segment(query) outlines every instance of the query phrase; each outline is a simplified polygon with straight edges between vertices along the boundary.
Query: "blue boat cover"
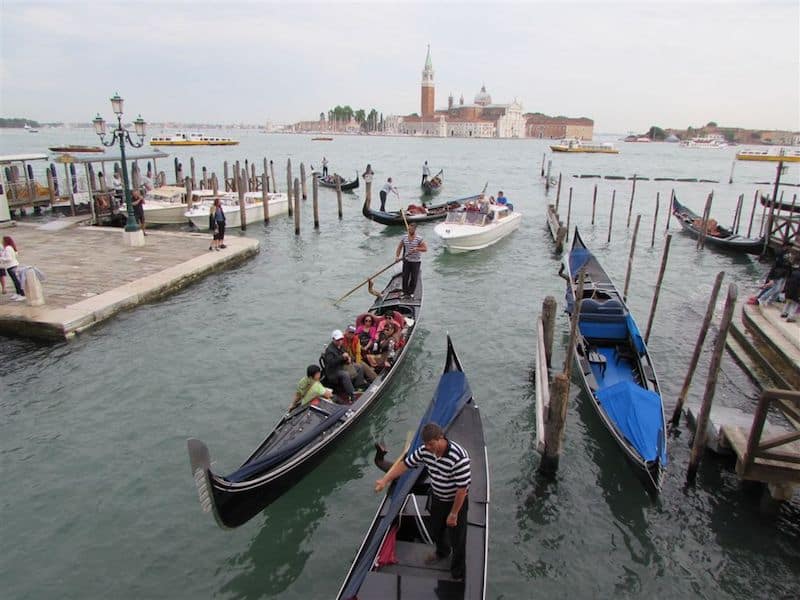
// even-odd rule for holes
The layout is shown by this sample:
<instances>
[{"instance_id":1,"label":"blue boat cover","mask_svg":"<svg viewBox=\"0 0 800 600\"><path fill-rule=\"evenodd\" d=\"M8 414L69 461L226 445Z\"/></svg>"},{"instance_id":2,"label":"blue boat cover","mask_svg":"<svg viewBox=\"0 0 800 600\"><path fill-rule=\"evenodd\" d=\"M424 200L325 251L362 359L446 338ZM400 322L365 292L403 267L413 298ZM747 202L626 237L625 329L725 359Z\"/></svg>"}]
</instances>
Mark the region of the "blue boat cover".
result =
<instances>
[{"instance_id":1,"label":"blue boat cover","mask_svg":"<svg viewBox=\"0 0 800 600\"><path fill-rule=\"evenodd\" d=\"M643 355L646 351L646 347L637 325L636 324L631 314L629 312L626 317L627 326L633 342L639 355Z\"/></svg>"},{"instance_id":2,"label":"blue boat cover","mask_svg":"<svg viewBox=\"0 0 800 600\"><path fill-rule=\"evenodd\" d=\"M587 248L573 248L569 254L569 262L570 272L574 278L576 278L580 270L588 261L592 257L592 253Z\"/></svg>"},{"instance_id":3,"label":"blue boat cover","mask_svg":"<svg viewBox=\"0 0 800 600\"><path fill-rule=\"evenodd\" d=\"M384 517L374 531L368 545L364 548L359 561L354 567L347 585L342 591L341 597L345 599L355 598L364 580L371 569L385 535L414 485L423 467L418 467L404 473L395 483L389 494L390 501ZM446 431L472 396L471 390L465 374L460 371L445 372L441 377L431 403L421 421L417 431L409 448L409 453L422 444L421 433L423 426L430 422L436 422Z\"/></svg>"},{"instance_id":4,"label":"blue boat cover","mask_svg":"<svg viewBox=\"0 0 800 600\"><path fill-rule=\"evenodd\" d=\"M667 462L665 438L663 430L664 424L661 398L657 393L642 388L630 381L621 381L609 387L597 391L596 395L602 407L624 436L646 461L659 459L662 465L666 466Z\"/></svg>"},{"instance_id":5,"label":"blue boat cover","mask_svg":"<svg viewBox=\"0 0 800 600\"><path fill-rule=\"evenodd\" d=\"M297 452L303 449L323 432L335 425L350 407L346 405L341 405L336 407L328 417L314 426L307 429L287 443L276 447L265 454L255 458L250 462L243 465L237 470L224 478L229 481L239 483L260 475L289 458ZM311 410L311 406L307 405L306 410Z\"/></svg>"}]
</instances>

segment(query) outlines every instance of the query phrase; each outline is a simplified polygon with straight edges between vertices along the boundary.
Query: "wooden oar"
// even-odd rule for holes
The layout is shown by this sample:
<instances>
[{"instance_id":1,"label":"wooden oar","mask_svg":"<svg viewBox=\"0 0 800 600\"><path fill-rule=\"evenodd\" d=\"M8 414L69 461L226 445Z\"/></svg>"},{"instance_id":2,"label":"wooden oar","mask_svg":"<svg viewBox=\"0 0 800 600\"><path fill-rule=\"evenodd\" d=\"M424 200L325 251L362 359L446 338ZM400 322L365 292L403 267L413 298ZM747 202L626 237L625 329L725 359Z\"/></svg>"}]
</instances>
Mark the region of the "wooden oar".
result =
<instances>
[{"instance_id":1,"label":"wooden oar","mask_svg":"<svg viewBox=\"0 0 800 600\"><path fill-rule=\"evenodd\" d=\"M399 262L401 260L395 260L389 265L368 277L333 303L334 305L338 305L339 303L361 287L368 283L377 276L381 274L389 269Z\"/></svg>"},{"instance_id":2,"label":"wooden oar","mask_svg":"<svg viewBox=\"0 0 800 600\"><path fill-rule=\"evenodd\" d=\"M402 207L400 209L400 213L403 219L407 232L408 234L409 225L405 215L405 213Z\"/></svg>"},{"instance_id":3,"label":"wooden oar","mask_svg":"<svg viewBox=\"0 0 800 600\"><path fill-rule=\"evenodd\" d=\"M415 432L410 430L407 433L403 449L396 459L392 466L393 467L403 460L405 456L408 451L413 437Z\"/></svg>"}]
</instances>

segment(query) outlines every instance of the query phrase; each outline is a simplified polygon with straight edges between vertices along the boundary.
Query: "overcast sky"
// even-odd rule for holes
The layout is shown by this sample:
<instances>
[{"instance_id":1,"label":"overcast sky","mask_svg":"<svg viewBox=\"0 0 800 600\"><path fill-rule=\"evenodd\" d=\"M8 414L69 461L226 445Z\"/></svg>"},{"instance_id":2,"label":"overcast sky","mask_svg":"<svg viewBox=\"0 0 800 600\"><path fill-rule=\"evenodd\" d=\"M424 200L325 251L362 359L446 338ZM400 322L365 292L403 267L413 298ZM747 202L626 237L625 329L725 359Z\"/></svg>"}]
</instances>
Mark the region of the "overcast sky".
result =
<instances>
[{"instance_id":1,"label":"overcast sky","mask_svg":"<svg viewBox=\"0 0 800 600\"><path fill-rule=\"evenodd\" d=\"M313 119L339 103L391 114L419 112L419 85L427 46L430 42L435 73L437 108L445 106L449 92L470 102L484 81L495 103L520 99L526 111L594 118L597 132L645 131L652 124L675 127L697 126L713 120L722 125L800 130L800 4L799 0L748 2L695 2L471 3L433 2L311 3L222 1L215 3L160 1L99 2L0 0L0 116L71 122L91 120L97 111L110 117L109 97L117 90L126 99L126 115L142 114L146 121L278 123Z\"/></svg>"}]
</instances>

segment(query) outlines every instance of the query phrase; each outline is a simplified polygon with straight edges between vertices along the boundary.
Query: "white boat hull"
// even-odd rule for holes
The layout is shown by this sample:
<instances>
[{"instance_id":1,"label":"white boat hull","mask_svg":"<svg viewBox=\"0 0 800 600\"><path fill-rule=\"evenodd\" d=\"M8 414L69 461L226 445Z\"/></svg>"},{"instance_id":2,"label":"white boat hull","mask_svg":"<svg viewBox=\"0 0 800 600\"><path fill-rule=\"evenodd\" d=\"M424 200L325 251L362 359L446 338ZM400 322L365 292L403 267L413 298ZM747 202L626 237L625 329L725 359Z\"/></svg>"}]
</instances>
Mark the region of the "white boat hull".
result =
<instances>
[{"instance_id":1,"label":"white boat hull","mask_svg":"<svg viewBox=\"0 0 800 600\"><path fill-rule=\"evenodd\" d=\"M178 225L185 224L189 221L185 215L187 206L181 203L156 203L152 201L146 201L144 207L145 224L158 225Z\"/></svg>"},{"instance_id":2,"label":"white boat hull","mask_svg":"<svg viewBox=\"0 0 800 600\"><path fill-rule=\"evenodd\" d=\"M487 225L478 226L466 224L440 223L434 228L434 232L441 238L446 248L451 252L456 253L482 249L492 245L519 228L523 214L514 212L500 221L493 222Z\"/></svg>"},{"instance_id":3,"label":"white boat hull","mask_svg":"<svg viewBox=\"0 0 800 600\"><path fill-rule=\"evenodd\" d=\"M199 231L209 231L209 220L210 204L204 203L194 207L191 211L185 212L185 216ZM254 197L246 198L246 215L247 223L263 222L264 215L262 202ZM268 203L270 217L288 213L288 199L286 194L271 194ZM226 216L226 229L241 227L241 218L240 209L237 204L224 204L223 209Z\"/></svg>"}]
</instances>

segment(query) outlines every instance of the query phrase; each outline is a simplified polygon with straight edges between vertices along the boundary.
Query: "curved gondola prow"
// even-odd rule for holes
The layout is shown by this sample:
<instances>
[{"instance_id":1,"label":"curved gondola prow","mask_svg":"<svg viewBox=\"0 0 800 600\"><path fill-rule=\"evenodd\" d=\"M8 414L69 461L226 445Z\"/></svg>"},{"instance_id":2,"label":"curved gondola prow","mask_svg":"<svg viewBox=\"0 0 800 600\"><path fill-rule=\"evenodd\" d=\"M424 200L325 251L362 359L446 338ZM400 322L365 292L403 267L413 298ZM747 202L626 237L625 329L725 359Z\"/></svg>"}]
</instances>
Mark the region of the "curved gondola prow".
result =
<instances>
[{"instance_id":1,"label":"curved gondola prow","mask_svg":"<svg viewBox=\"0 0 800 600\"><path fill-rule=\"evenodd\" d=\"M189 455L192 474L196 487L202 511L206 513L212 512L219 526L223 528L227 528L217 511L213 497L210 466L211 462L209 449L201 440L194 438L187 439L187 447Z\"/></svg>"},{"instance_id":2,"label":"curved gondola prow","mask_svg":"<svg viewBox=\"0 0 800 600\"><path fill-rule=\"evenodd\" d=\"M579 230L577 224L574 229L573 242L572 247L573 249L578 248L587 248L586 244L585 244L580 235Z\"/></svg>"},{"instance_id":3,"label":"curved gondola prow","mask_svg":"<svg viewBox=\"0 0 800 600\"><path fill-rule=\"evenodd\" d=\"M447 340L447 354L445 362L444 372L460 371L463 372L463 369L459 359L455 351L449 332L446 333Z\"/></svg>"}]
</instances>

